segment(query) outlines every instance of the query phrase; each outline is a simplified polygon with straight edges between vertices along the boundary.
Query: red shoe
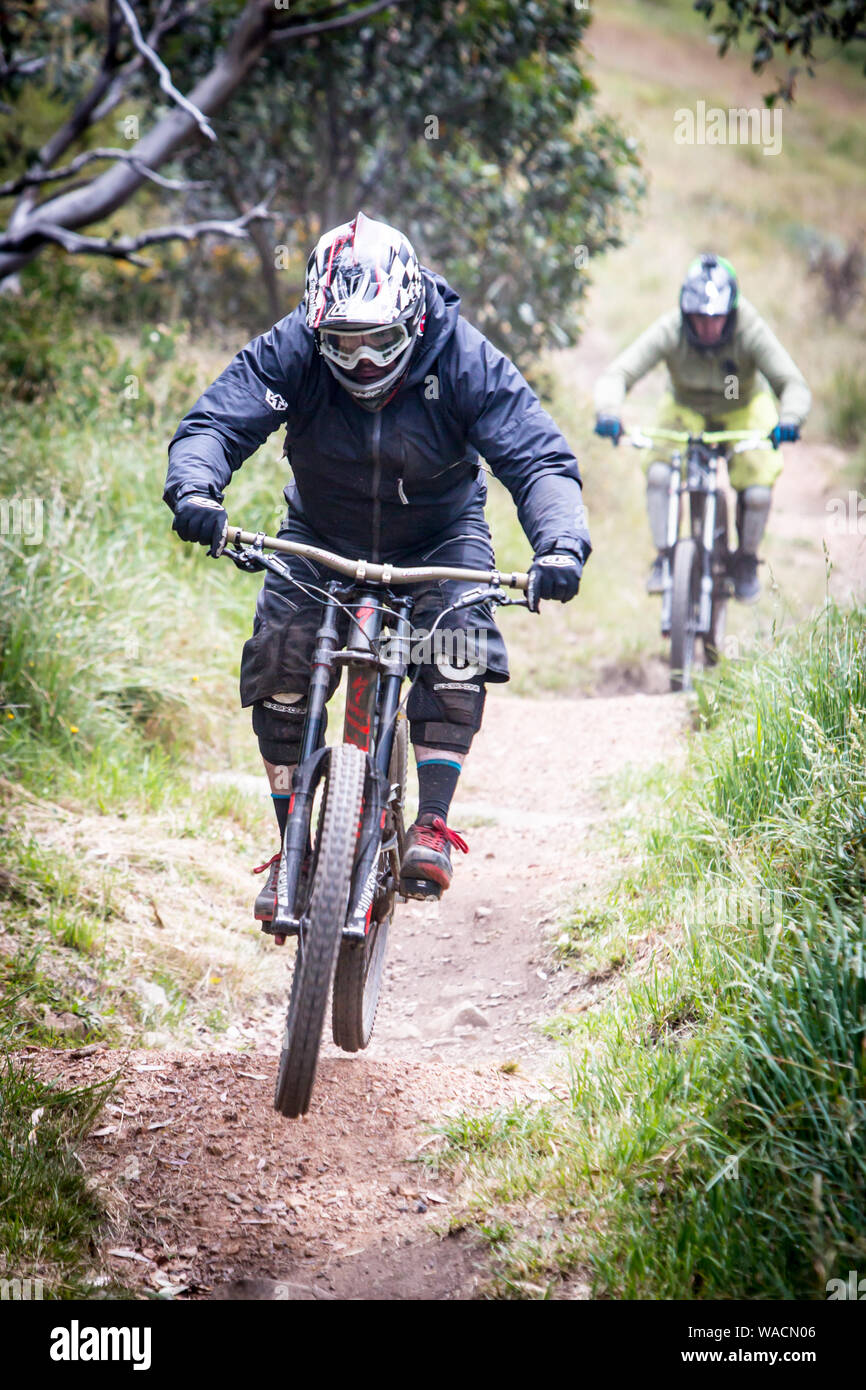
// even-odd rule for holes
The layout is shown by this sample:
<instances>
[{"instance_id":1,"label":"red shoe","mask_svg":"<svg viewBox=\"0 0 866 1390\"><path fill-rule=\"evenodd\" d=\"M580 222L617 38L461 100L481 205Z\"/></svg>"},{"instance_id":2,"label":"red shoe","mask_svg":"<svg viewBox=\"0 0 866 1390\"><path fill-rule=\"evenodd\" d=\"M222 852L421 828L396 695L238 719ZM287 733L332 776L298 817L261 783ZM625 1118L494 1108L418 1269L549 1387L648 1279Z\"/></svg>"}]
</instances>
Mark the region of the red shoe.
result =
<instances>
[{"instance_id":1,"label":"red shoe","mask_svg":"<svg viewBox=\"0 0 866 1390\"><path fill-rule=\"evenodd\" d=\"M409 897L439 897L450 885L453 873L451 862L451 845L468 854L468 846L461 836L449 828L440 815L424 814L407 831L407 847L401 866L400 892Z\"/></svg>"}]
</instances>

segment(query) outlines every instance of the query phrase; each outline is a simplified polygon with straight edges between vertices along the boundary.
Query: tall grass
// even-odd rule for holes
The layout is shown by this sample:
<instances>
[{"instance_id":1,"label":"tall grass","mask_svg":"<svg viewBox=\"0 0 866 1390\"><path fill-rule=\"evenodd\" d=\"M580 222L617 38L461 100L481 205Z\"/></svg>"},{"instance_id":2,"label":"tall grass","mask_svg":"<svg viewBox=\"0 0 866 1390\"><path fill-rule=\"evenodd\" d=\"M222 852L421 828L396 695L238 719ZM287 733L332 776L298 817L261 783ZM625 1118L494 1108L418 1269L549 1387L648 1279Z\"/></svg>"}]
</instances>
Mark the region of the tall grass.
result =
<instances>
[{"instance_id":1,"label":"tall grass","mask_svg":"<svg viewBox=\"0 0 866 1390\"><path fill-rule=\"evenodd\" d=\"M84 322L73 335L74 294L68 284L59 285L58 312L47 331L41 282L6 310L10 321L0 356L0 386L7 402L0 459L0 499L4 504L0 552L0 752L5 774L44 794L75 794L111 803L133 794L152 799L164 794L196 746L219 743L220 711L237 706L234 674L251 615L253 587L224 562L214 566L197 548L183 546L170 532L170 515L161 500L167 441L204 381L186 362L183 334L151 325L123 352ZM235 494L260 516L274 513L280 480L252 468ZM28 526L20 524L22 502L28 504Z\"/></svg>"},{"instance_id":2,"label":"tall grass","mask_svg":"<svg viewBox=\"0 0 866 1390\"><path fill-rule=\"evenodd\" d=\"M445 1130L445 1158L470 1163L480 1211L506 1207L529 1191L535 1194L532 1223L548 1230L528 1262L525 1239L500 1244L508 1290L572 1263L588 1266L596 1295L649 1298L825 1298L827 1281L866 1260L866 749L866 611L828 607L817 621L784 641L766 659L734 666L699 696L703 733L695 741L693 770L668 792L660 825L645 839L643 864L620 883L605 911L621 934L624 925L656 944L649 959L602 1008L557 1021L569 1042L564 1082L550 1102L469 1132L458 1119ZM769 911L740 911L755 902L772 905Z\"/></svg>"}]
</instances>

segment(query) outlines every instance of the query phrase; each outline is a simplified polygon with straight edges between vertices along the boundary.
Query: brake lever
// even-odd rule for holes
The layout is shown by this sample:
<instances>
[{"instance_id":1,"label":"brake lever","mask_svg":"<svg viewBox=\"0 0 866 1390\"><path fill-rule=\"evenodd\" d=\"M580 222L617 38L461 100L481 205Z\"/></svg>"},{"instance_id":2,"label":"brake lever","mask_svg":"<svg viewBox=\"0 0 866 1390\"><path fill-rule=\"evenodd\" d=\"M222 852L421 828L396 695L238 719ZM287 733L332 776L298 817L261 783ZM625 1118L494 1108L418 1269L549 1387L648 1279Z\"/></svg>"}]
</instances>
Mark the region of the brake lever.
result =
<instances>
[{"instance_id":1,"label":"brake lever","mask_svg":"<svg viewBox=\"0 0 866 1390\"><path fill-rule=\"evenodd\" d=\"M467 592L448 608L453 611L469 607L488 600L492 600L498 603L509 602L505 595L505 591L500 587L480 587Z\"/></svg>"},{"instance_id":2,"label":"brake lever","mask_svg":"<svg viewBox=\"0 0 866 1390\"><path fill-rule=\"evenodd\" d=\"M268 562L264 555L263 542L265 538L265 532L258 532L251 546L242 548L239 542L235 541L235 549L224 549L219 553L228 557L241 570L252 573L268 568Z\"/></svg>"}]
</instances>

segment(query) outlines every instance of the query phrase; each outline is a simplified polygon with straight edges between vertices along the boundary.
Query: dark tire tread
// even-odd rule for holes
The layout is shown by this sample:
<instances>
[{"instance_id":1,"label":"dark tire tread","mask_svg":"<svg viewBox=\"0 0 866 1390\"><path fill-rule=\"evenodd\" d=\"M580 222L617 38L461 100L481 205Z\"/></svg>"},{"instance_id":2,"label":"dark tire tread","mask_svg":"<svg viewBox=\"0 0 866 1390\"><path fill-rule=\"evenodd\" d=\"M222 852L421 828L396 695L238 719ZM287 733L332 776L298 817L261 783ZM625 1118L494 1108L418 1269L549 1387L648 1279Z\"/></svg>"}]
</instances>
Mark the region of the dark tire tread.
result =
<instances>
[{"instance_id":1,"label":"dark tire tread","mask_svg":"<svg viewBox=\"0 0 866 1390\"><path fill-rule=\"evenodd\" d=\"M332 1036L336 1045L346 1052L356 1052L368 1047L374 1027L382 979L390 919L393 911L393 895L386 913L378 923L372 923L367 938L362 942L344 940L340 947L335 971L332 1004ZM408 741L406 720L401 715L396 726L389 767L389 778L392 785L400 784L401 792L396 829L401 857L403 852L405 833L403 825L402 808L405 798L408 761Z\"/></svg>"},{"instance_id":2,"label":"dark tire tread","mask_svg":"<svg viewBox=\"0 0 866 1390\"><path fill-rule=\"evenodd\" d=\"M684 537L677 544L674 551L671 612L670 683L673 691L688 690L691 686L691 675L695 651L695 640L696 606L699 595L700 574L698 545L694 538Z\"/></svg>"},{"instance_id":3,"label":"dark tire tread","mask_svg":"<svg viewBox=\"0 0 866 1390\"><path fill-rule=\"evenodd\" d=\"M330 985L344 927L356 848L367 761L361 749L342 743L331 750L315 874L309 903L303 955L297 955L273 1107L285 1116L293 1118L306 1113L311 1100Z\"/></svg>"}]
</instances>

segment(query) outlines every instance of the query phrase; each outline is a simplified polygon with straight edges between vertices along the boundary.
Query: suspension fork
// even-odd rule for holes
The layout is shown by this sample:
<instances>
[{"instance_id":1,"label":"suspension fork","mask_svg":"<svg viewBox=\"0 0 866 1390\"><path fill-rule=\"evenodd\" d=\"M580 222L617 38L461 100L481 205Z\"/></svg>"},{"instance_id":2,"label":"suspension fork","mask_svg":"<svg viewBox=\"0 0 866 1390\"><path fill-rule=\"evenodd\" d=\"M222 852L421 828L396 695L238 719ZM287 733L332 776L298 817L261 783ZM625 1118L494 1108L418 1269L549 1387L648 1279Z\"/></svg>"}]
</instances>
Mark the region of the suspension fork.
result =
<instances>
[{"instance_id":1,"label":"suspension fork","mask_svg":"<svg viewBox=\"0 0 866 1390\"><path fill-rule=\"evenodd\" d=\"M380 679L378 730L375 755L375 763L380 772L387 778L396 727L396 717L400 701L400 691L409 666L411 633L410 616L415 604L414 596L409 595L401 598L395 606L398 616L394 624L394 660L386 665Z\"/></svg>"},{"instance_id":2,"label":"suspension fork","mask_svg":"<svg viewBox=\"0 0 866 1390\"><path fill-rule=\"evenodd\" d=\"M679 538L681 519L682 474L682 456L678 450L672 456L672 465L670 470L668 500L667 543L667 552L663 561L663 583L661 611L661 630L663 635L670 633L672 601L672 573L674 549Z\"/></svg>"},{"instance_id":3,"label":"suspension fork","mask_svg":"<svg viewBox=\"0 0 866 1390\"><path fill-rule=\"evenodd\" d=\"M329 751L323 745L325 710L336 650L340 642L338 628L339 610L335 602L329 601L325 607L321 624L317 632L308 693L308 705L299 752L299 760L293 775L291 796L277 883L277 905L269 930L273 933L289 933L298 931L300 923L294 912L304 859L311 847L310 824L315 793ZM329 595L333 596L338 586L337 580L328 584Z\"/></svg>"},{"instance_id":4,"label":"suspension fork","mask_svg":"<svg viewBox=\"0 0 866 1390\"><path fill-rule=\"evenodd\" d=\"M299 767L322 745L324 738L325 710L335 654L340 644L338 628L339 608L332 598L339 586L335 580L328 584L328 592L332 597L325 607L322 622L317 632L308 691L308 706L299 753Z\"/></svg>"},{"instance_id":5,"label":"suspension fork","mask_svg":"<svg viewBox=\"0 0 866 1390\"><path fill-rule=\"evenodd\" d=\"M705 634L709 632L711 624L714 585L713 558L715 547L715 530L717 510L718 471L715 457L711 456L707 463L702 494L702 511L699 516L701 549L701 581L698 632Z\"/></svg>"},{"instance_id":6,"label":"suspension fork","mask_svg":"<svg viewBox=\"0 0 866 1390\"><path fill-rule=\"evenodd\" d=\"M396 640L396 658L386 663L377 660L377 680L372 680L369 668L361 666L358 675L365 676L378 695L376 702L376 735L373 755L368 751L368 771L359 841L360 846L353 877L350 899L351 906L344 931L346 937L362 938L369 931L379 872L379 857L386 814L392 791L388 774L401 688L409 663L410 622L408 618L415 600L409 595L397 603ZM349 706L347 702L347 730L356 728L359 719L354 716L350 727ZM373 603L380 618L377 627L381 632L381 611L377 603ZM350 664L350 677L354 670Z\"/></svg>"}]
</instances>

